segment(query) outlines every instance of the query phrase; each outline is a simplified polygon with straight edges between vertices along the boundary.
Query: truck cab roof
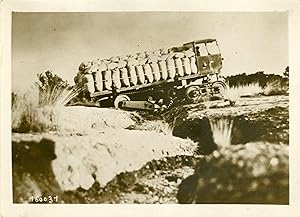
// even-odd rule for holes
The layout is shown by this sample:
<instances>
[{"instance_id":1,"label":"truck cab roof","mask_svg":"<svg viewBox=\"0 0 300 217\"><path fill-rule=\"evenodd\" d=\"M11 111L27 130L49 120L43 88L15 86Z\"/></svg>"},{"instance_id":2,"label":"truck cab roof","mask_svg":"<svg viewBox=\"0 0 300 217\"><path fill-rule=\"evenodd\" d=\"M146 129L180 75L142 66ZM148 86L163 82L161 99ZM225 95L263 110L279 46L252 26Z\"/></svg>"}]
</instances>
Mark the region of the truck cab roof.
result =
<instances>
[{"instance_id":1,"label":"truck cab roof","mask_svg":"<svg viewBox=\"0 0 300 217\"><path fill-rule=\"evenodd\" d=\"M190 42L184 44L184 46L188 45L189 44L196 43L194 44L205 43L210 43L216 41L216 39L204 39L202 40L197 40Z\"/></svg>"}]
</instances>

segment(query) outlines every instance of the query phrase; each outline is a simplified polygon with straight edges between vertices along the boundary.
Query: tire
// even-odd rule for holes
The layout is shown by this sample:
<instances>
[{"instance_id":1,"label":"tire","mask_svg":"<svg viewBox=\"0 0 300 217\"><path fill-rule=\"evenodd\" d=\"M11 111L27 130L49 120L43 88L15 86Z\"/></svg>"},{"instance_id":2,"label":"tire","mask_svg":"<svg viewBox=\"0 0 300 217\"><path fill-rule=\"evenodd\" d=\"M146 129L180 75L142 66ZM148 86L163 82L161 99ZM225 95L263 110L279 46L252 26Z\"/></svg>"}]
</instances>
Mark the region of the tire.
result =
<instances>
[{"instance_id":1,"label":"tire","mask_svg":"<svg viewBox=\"0 0 300 217\"><path fill-rule=\"evenodd\" d=\"M220 81L216 81L212 83L211 90L212 96L220 98L223 98L225 93L226 88L226 84L224 82Z\"/></svg>"},{"instance_id":2,"label":"tire","mask_svg":"<svg viewBox=\"0 0 300 217\"><path fill-rule=\"evenodd\" d=\"M200 88L199 86L193 85L194 86L189 86L186 90L186 95L189 100L194 103L197 102L201 95Z\"/></svg>"},{"instance_id":3,"label":"tire","mask_svg":"<svg viewBox=\"0 0 300 217\"><path fill-rule=\"evenodd\" d=\"M124 101L130 101L130 100L129 96L125 95L119 95L115 98L114 103L114 107L118 109L121 107L121 103Z\"/></svg>"}]
</instances>

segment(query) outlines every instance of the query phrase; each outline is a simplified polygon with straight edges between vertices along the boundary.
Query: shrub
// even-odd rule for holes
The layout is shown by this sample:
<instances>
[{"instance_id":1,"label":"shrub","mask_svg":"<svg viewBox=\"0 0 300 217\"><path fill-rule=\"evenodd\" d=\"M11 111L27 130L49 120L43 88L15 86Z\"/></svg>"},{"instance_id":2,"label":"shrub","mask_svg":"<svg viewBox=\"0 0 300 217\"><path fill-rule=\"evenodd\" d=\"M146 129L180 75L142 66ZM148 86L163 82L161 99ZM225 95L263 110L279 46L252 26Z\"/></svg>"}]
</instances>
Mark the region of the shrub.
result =
<instances>
[{"instance_id":1,"label":"shrub","mask_svg":"<svg viewBox=\"0 0 300 217\"><path fill-rule=\"evenodd\" d=\"M54 74L49 70L44 73L38 74L37 76L39 81L35 83L39 86L39 105L53 105L60 104L64 105L68 103L74 96L78 94L79 90L80 89L75 89L71 87L70 86L67 81L65 81L55 74Z\"/></svg>"},{"instance_id":2,"label":"shrub","mask_svg":"<svg viewBox=\"0 0 300 217\"><path fill-rule=\"evenodd\" d=\"M49 71L45 72L47 73L37 75L39 80L28 90L22 93L12 93L12 130L15 132L38 132L50 130L55 130L57 127L57 122L56 111L59 106L63 106L67 104L70 100L76 96L80 90L70 87L66 81L64 81L56 75L54 75Z\"/></svg>"},{"instance_id":3,"label":"shrub","mask_svg":"<svg viewBox=\"0 0 300 217\"><path fill-rule=\"evenodd\" d=\"M242 94L245 94L250 96L255 95L255 92L260 94L269 95L280 95L288 93L289 85L289 67L286 67L285 71L282 74L284 75L274 74L265 74L261 71L254 74L247 74L245 73L227 77L226 79L228 88L228 92L229 98L231 97L235 98L239 98L237 91Z\"/></svg>"},{"instance_id":4,"label":"shrub","mask_svg":"<svg viewBox=\"0 0 300 217\"><path fill-rule=\"evenodd\" d=\"M287 94L288 92L288 81L287 79L285 80L275 80L268 82L267 83L264 89L264 95L270 96L271 95L278 95Z\"/></svg>"},{"instance_id":5,"label":"shrub","mask_svg":"<svg viewBox=\"0 0 300 217\"><path fill-rule=\"evenodd\" d=\"M235 86L229 87L229 84L225 92L225 99L229 100L232 104L236 103L239 99L241 97L250 96L248 97L257 96L263 93L264 91L264 89L258 84L260 83L250 83L250 84Z\"/></svg>"},{"instance_id":6,"label":"shrub","mask_svg":"<svg viewBox=\"0 0 300 217\"><path fill-rule=\"evenodd\" d=\"M37 132L55 129L56 125L55 124L55 112L52 106L40 106L38 102L39 100L38 96L39 94L39 89L35 84L31 89L24 93L17 93L19 94L14 93L12 108L12 130L16 132Z\"/></svg>"},{"instance_id":7,"label":"shrub","mask_svg":"<svg viewBox=\"0 0 300 217\"><path fill-rule=\"evenodd\" d=\"M209 120L211 128L213 135L214 142L216 143L218 147L230 146L231 144L231 137L233 124L233 120L228 119L224 118L214 119L209 118Z\"/></svg>"}]
</instances>

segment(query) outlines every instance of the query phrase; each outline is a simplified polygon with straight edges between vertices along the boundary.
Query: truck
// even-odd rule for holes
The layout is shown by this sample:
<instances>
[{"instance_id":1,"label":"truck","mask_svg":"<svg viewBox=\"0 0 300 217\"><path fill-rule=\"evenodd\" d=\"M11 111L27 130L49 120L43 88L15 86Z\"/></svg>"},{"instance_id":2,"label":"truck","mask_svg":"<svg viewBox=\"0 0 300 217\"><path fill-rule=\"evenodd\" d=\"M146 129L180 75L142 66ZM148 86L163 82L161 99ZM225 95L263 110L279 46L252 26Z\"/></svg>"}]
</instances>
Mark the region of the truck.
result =
<instances>
[{"instance_id":1,"label":"truck","mask_svg":"<svg viewBox=\"0 0 300 217\"><path fill-rule=\"evenodd\" d=\"M192 103L223 98L226 87L225 78L220 75L222 67L222 58L218 43L216 39L205 39L184 43L183 45L166 49L160 49L152 51L147 51L134 54L112 57L108 59L96 60L81 63L77 74L74 79L76 85L83 88L86 96L92 101L98 103L101 107L112 106L116 108L138 109L151 110L157 111L170 108L176 102L188 102Z\"/></svg>"}]
</instances>

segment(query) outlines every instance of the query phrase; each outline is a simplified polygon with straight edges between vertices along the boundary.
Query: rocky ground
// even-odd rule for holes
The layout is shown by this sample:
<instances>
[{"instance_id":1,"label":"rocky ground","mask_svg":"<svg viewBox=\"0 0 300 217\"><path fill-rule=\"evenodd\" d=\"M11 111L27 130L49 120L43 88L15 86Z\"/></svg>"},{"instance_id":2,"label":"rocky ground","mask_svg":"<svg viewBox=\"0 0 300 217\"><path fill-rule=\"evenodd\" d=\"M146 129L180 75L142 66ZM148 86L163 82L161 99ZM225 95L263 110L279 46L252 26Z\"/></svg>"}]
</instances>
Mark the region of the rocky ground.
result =
<instances>
[{"instance_id":1,"label":"rocky ground","mask_svg":"<svg viewBox=\"0 0 300 217\"><path fill-rule=\"evenodd\" d=\"M13 133L13 178L15 202L30 202L30 196L38 196L59 195L59 203L252 203L288 203L288 157L289 127L288 96L262 96L254 98L240 98L234 107L225 102L217 101L176 107L159 115L109 109L86 107L69 107L60 109L58 118L60 127L57 131L40 134L21 134Z\"/></svg>"}]
</instances>

